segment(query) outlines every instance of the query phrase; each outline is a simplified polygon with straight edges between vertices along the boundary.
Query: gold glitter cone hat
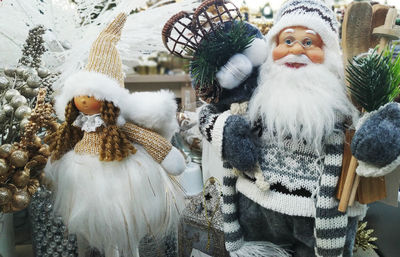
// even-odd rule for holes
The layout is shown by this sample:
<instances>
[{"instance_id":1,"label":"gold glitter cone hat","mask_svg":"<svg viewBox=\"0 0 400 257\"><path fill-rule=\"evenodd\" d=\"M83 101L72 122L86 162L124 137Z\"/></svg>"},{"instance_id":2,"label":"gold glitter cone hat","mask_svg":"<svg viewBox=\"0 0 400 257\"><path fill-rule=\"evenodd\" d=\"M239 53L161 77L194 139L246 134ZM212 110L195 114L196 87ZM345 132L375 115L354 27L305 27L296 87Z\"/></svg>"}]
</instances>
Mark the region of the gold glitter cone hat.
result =
<instances>
[{"instance_id":1,"label":"gold glitter cone hat","mask_svg":"<svg viewBox=\"0 0 400 257\"><path fill-rule=\"evenodd\" d=\"M91 72L96 72L104 74L118 81L121 86L124 87L124 78L122 70L122 62L118 51L116 45L120 39L121 35L121 32L127 18L127 14L121 13L103 30L93 44L89 54L88 63L84 69Z\"/></svg>"},{"instance_id":2,"label":"gold glitter cone hat","mask_svg":"<svg viewBox=\"0 0 400 257\"><path fill-rule=\"evenodd\" d=\"M84 96L82 95L93 96L99 100L105 100L113 102L115 106L119 107L122 113L124 108L128 108L123 100L130 92L124 88L124 75L122 69L122 62L118 50L116 46L121 37L122 30L127 18L127 14L121 12L99 35L92 45L89 55L87 64L83 70L81 70L67 78L61 91L56 97L55 109L60 119L64 120L64 113L66 105L76 96ZM120 116L118 122L120 126L126 121Z\"/></svg>"}]
</instances>

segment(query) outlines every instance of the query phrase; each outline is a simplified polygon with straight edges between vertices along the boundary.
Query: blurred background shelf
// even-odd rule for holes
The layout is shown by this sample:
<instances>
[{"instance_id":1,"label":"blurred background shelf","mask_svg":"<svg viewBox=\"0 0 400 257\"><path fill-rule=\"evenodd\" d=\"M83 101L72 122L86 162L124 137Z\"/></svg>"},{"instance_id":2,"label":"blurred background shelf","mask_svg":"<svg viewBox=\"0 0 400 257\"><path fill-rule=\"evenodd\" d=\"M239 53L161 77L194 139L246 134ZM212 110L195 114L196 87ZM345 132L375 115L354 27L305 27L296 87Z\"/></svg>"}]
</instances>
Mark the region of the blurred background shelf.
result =
<instances>
[{"instance_id":1,"label":"blurred background shelf","mask_svg":"<svg viewBox=\"0 0 400 257\"><path fill-rule=\"evenodd\" d=\"M156 91L162 89L168 89L175 93L177 98L181 98L182 87L190 87L190 82L191 82L189 74L175 75L162 75L156 74L158 75L128 75L125 79L125 87L129 90L133 92L138 91Z\"/></svg>"}]
</instances>

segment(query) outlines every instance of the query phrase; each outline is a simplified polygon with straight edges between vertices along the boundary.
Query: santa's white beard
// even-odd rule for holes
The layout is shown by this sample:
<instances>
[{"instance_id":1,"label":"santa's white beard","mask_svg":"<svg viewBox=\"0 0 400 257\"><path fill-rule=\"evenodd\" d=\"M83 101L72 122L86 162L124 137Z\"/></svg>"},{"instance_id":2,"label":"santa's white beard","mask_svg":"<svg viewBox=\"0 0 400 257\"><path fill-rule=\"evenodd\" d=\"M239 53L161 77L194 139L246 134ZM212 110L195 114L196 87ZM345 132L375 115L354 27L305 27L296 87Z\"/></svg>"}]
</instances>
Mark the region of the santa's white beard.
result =
<instances>
[{"instance_id":1,"label":"santa's white beard","mask_svg":"<svg viewBox=\"0 0 400 257\"><path fill-rule=\"evenodd\" d=\"M274 140L279 144L283 143L284 139L291 137L293 141L304 142L318 150L321 150L322 142L324 135L328 135L333 132L335 123L338 121L338 116L349 116L354 119L357 113L357 111L348 99L343 81L323 64L309 64L298 69L291 68L273 62L269 60L260 68L260 75L259 84L249 104L249 116L252 123L257 122L260 117L264 128L263 133L270 140Z\"/></svg>"}]
</instances>

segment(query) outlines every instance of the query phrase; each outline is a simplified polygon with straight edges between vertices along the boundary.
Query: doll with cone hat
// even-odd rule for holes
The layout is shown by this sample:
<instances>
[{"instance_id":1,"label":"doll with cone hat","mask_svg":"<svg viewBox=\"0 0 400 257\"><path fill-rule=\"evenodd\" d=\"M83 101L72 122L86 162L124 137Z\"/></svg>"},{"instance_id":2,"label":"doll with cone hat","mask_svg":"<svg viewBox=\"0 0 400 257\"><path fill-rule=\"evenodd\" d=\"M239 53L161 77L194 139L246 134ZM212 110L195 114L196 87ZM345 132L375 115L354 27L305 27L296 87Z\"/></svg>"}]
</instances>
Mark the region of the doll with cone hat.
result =
<instances>
[{"instance_id":1,"label":"doll with cone hat","mask_svg":"<svg viewBox=\"0 0 400 257\"><path fill-rule=\"evenodd\" d=\"M124 87L122 64L116 45L120 38L122 29L127 17L127 14L120 14L104 29L93 43L85 69L78 72L67 79L64 86L56 97L55 107L58 116L65 121L54 134L48 136L52 154L45 169L46 175L53 184L55 192L55 211L62 216L69 232L77 234L78 241L97 249L109 257L123 256L125 257L139 257L138 248L140 240L147 235L158 237L166 234L176 223L183 206L182 194L170 176L180 174L185 168L184 158L179 151L170 144L169 140L178 127L175 115L177 109L173 93L166 91L136 93L130 94ZM80 255L84 256L85 250L80 243Z\"/></svg>"}]
</instances>

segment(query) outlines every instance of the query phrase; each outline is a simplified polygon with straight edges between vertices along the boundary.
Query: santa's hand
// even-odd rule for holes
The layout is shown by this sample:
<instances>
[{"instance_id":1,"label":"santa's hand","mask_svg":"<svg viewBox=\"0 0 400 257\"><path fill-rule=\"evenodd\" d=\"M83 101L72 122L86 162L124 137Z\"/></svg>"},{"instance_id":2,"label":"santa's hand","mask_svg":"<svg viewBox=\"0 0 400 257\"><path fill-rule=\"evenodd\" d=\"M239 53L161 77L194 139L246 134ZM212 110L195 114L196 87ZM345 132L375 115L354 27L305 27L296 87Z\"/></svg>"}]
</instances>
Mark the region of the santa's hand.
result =
<instances>
[{"instance_id":1,"label":"santa's hand","mask_svg":"<svg viewBox=\"0 0 400 257\"><path fill-rule=\"evenodd\" d=\"M381 108L370 116L356 132L352 141L351 147L353 155L360 161L380 167L394 164L400 156L400 105L396 103L390 103ZM376 172L366 171L364 175L362 169L358 169L357 173L362 176L378 176L385 175L381 172Z\"/></svg>"},{"instance_id":2,"label":"santa's hand","mask_svg":"<svg viewBox=\"0 0 400 257\"><path fill-rule=\"evenodd\" d=\"M161 165L165 170L168 174L173 175L175 176L180 174L185 170L186 166L185 160L183 155L182 154L177 148L173 147L172 147L170 151L161 163Z\"/></svg>"},{"instance_id":3,"label":"santa's hand","mask_svg":"<svg viewBox=\"0 0 400 257\"><path fill-rule=\"evenodd\" d=\"M227 161L234 167L239 170L244 171L249 171L253 170L256 164L257 160L257 156L256 147L252 139L251 130L249 123L245 119L240 116L236 115L231 115L226 120L223 132L223 140L222 155L223 159Z\"/></svg>"}]
</instances>

